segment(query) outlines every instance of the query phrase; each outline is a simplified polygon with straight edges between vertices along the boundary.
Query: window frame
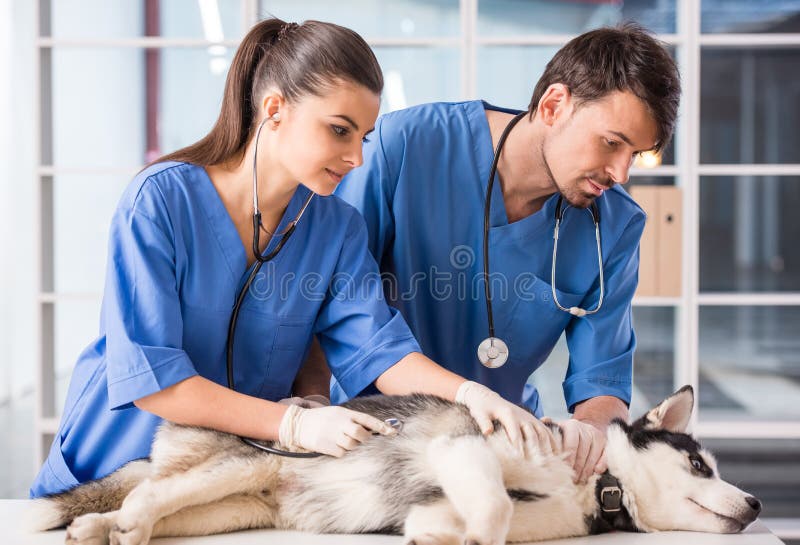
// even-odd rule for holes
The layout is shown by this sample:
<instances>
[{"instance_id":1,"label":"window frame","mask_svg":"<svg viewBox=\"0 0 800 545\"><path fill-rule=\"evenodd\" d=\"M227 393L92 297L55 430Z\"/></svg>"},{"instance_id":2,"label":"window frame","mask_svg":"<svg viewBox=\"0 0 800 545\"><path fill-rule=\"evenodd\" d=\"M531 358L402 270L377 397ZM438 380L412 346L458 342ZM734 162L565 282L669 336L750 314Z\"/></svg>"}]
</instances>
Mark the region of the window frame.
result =
<instances>
[{"instance_id":1,"label":"window frame","mask_svg":"<svg viewBox=\"0 0 800 545\"><path fill-rule=\"evenodd\" d=\"M670 307L676 308L674 386L690 384L697 388L699 380L699 309L705 305L783 305L800 306L800 292L780 293L699 292L699 183L702 176L800 176L800 164L700 164L700 58L702 48L783 47L800 47L800 34L700 34L701 2L694 0L676 0L676 34L658 34L659 39L675 48L684 88L675 137L675 164L646 169L634 168L630 176L672 176L683 189L682 258L682 294L677 297L636 297L635 306ZM39 286L34 304L38 343L36 347L35 460L37 467L44 459L60 422L55 404L55 380L54 307L61 302L77 300L99 301L101 293L69 293L54 291L53 202L53 179L60 174L132 176L138 168L65 168L52 164L52 52L54 47L102 48L107 47L160 48L175 47L206 48L217 45L236 48L239 40L216 42L203 40L149 37L119 39L87 39L55 38L50 35L50 0L39 0L37 4L36 79L34 86L39 107L36 120L37 164L33 177L35 181L35 216L32 221L37 243L35 254ZM461 77L461 95L464 100L476 98L478 48L497 46L563 45L573 35L528 35L508 37L484 37L477 35L478 0L460 0L461 36L401 39L385 39L374 36L364 36L373 48L411 46L452 47L460 49ZM702 411L696 411L692 418L692 427L700 437L729 438L800 438L800 421L739 420L703 421ZM241 0L243 29L259 20L259 0Z\"/></svg>"}]
</instances>

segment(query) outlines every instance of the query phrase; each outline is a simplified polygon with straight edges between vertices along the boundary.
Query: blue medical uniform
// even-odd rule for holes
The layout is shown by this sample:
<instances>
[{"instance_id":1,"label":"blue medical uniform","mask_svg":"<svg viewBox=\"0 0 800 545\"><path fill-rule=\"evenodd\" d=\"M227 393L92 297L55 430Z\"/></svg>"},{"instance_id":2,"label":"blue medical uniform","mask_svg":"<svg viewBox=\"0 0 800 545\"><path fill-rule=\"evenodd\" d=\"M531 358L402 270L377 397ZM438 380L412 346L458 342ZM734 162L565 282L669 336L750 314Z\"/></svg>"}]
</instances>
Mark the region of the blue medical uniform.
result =
<instances>
[{"instance_id":1,"label":"blue medical uniform","mask_svg":"<svg viewBox=\"0 0 800 545\"><path fill-rule=\"evenodd\" d=\"M159 418L135 407L132 402L197 374L227 386L225 350L228 325L234 299L249 273L243 242L204 168L184 163L161 163L140 172L125 192L111 222L108 264L98 338L85 349L75 365L60 427L47 459L31 488L31 497L59 492L85 481L105 476L129 461L147 456ZM419 347L400 313L387 306L377 281L378 267L368 249L365 222L358 212L336 196L313 198L291 238L275 258L263 266L241 308L235 339L235 386L241 392L273 401L289 396L294 378L305 357L313 335L317 334L335 377L344 391L354 396L395 363ZM301 184L293 196L278 228L278 233L295 217L310 191ZM264 254L268 253L281 237L274 237Z\"/></svg>"},{"instance_id":2,"label":"blue medical uniform","mask_svg":"<svg viewBox=\"0 0 800 545\"><path fill-rule=\"evenodd\" d=\"M494 153L485 108L499 109L477 100L471 102L426 104L382 116L364 149L364 165L348 174L335 193L359 209L368 224L370 249L381 267L387 299L401 310L426 355L458 374L487 385L512 402L522 403L540 415L538 392L526 381L545 360L564 331L571 356L563 386L568 407L595 396L612 395L629 404L635 336L631 325L631 300L637 284L639 243L646 215L619 186L595 200L600 210L606 293L600 312L578 319L558 309L552 300L550 280L557 194L548 199L540 211L509 224L499 182L494 183L490 214L489 251L495 333L509 345L510 357L503 367L490 370L479 363L475 349L488 334L483 275L483 228L486 185ZM562 306L594 307L600 294L594 224L588 210L568 209L561 224L557 268L557 294ZM345 385L333 382L334 401L340 402L349 396Z\"/></svg>"}]
</instances>

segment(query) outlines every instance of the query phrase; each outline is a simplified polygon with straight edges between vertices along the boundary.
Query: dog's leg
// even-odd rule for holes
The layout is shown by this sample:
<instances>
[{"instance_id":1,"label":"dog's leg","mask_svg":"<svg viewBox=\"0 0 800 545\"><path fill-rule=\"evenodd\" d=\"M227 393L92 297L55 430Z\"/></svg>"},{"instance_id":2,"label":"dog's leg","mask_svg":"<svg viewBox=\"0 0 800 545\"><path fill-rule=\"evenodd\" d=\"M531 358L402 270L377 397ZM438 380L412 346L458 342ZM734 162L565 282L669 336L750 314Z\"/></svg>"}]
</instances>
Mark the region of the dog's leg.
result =
<instances>
[{"instance_id":1,"label":"dog's leg","mask_svg":"<svg viewBox=\"0 0 800 545\"><path fill-rule=\"evenodd\" d=\"M482 436L461 436L459 437L438 437L431 442L427 450L428 460L443 491L465 523L465 542L469 545L502 545L507 535L513 510L513 504L504 487L501 464Z\"/></svg>"},{"instance_id":2,"label":"dog's leg","mask_svg":"<svg viewBox=\"0 0 800 545\"><path fill-rule=\"evenodd\" d=\"M149 542L153 528L157 521L186 507L211 503L233 494L260 493L262 487L268 487L267 481L276 474L278 463L271 456L232 457L228 454L215 457L185 471L157 479L147 479L134 488L124 501L109 536L111 545L144 545Z\"/></svg>"},{"instance_id":3,"label":"dog's leg","mask_svg":"<svg viewBox=\"0 0 800 545\"><path fill-rule=\"evenodd\" d=\"M116 524L116 516L119 511L113 511L105 513L90 513L82 515L74 519L66 529L65 545L108 545L109 541L109 535L111 528Z\"/></svg>"},{"instance_id":4,"label":"dog's leg","mask_svg":"<svg viewBox=\"0 0 800 545\"><path fill-rule=\"evenodd\" d=\"M432 504L413 505L405 521L404 540L404 545L462 545L465 530L464 522L455 510L449 500L445 499Z\"/></svg>"},{"instance_id":5,"label":"dog's leg","mask_svg":"<svg viewBox=\"0 0 800 545\"><path fill-rule=\"evenodd\" d=\"M183 536L194 536L218 534L253 528L267 528L274 527L276 509L269 497L259 496L248 494L236 494L208 504L191 506L183 509L158 521L154 526L152 537Z\"/></svg>"}]
</instances>

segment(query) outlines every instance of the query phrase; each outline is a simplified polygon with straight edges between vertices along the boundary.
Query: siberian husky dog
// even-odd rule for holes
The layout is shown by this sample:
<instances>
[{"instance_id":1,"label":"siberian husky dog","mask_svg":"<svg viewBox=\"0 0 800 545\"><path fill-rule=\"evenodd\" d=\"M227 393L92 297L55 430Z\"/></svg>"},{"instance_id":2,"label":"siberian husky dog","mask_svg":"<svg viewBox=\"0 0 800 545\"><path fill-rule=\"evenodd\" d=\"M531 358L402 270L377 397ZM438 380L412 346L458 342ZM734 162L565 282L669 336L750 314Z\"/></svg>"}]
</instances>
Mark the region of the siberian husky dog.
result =
<instances>
[{"instance_id":1,"label":"siberian husky dog","mask_svg":"<svg viewBox=\"0 0 800 545\"><path fill-rule=\"evenodd\" d=\"M695 399L689 386L682 388L631 425L618 419L607 428L607 473L576 485L564 455L515 451L503 432L483 436L465 406L427 395L373 397L351 400L346 406L384 419L397 418L405 424L396 436L377 436L340 458L295 459L266 454L228 434L165 423L157 432L149 459L132 461L109 476L36 501L29 514L38 530L67 526L66 544L97 544L144 545L153 537L206 535L251 528L294 529L319 533L403 533L405 544L466 544L488 545L586 535L613 530L635 531L686 530L723 533L740 532L756 519L761 509L759 500L720 479L713 456L685 432ZM558 425L550 424L554 435L560 440Z\"/></svg>"}]
</instances>

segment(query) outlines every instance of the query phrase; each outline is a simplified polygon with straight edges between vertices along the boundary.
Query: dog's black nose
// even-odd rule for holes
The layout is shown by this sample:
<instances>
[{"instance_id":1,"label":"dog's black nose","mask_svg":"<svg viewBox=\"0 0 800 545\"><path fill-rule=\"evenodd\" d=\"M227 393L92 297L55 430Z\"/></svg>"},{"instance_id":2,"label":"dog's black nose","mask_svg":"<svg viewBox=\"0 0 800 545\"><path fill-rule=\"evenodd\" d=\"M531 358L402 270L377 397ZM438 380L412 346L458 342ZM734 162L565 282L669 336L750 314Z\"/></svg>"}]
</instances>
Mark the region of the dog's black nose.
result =
<instances>
[{"instance_id":1,"label":"dog's black nose","mask_svg":"<svg viewBox=\"0 0 800 545\"><path fill-rule=\"evenodd\" d=\"M747 496L745 499L748 504L751 508L751 509L757 513L760 513L762 506L761 507L761 502L756 498L752 496Z\"/></svg>"}]
</instances>

